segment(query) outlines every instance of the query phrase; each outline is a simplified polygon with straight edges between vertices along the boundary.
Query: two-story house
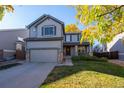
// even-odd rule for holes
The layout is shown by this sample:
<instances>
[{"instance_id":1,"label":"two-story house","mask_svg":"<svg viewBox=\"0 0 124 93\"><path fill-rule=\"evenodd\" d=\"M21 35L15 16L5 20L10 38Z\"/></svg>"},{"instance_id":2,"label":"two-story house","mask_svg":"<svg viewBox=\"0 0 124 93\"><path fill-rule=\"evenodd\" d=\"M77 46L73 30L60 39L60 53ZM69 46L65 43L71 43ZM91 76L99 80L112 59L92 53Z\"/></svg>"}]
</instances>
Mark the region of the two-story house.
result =
<instances>
[{"instance_id":1,"label":"two-story house","mask_svg":"<svg viewBox=\"0 0 124 93\"><path fill-rule=\"evenodd\" d=\"M58 63L62 61L63 55L65 56L69 56L78 55L84 53L88 53L89 51L89 43L87 42L83 42L81 45L79 42L81 35L81 33L65 33L64 28L64 22L61 21L52 16L48 15L44 15L42 16L27 26L27 27L29 31L29 38L27 38L25 39L26 43L27 59L28 60L32 62L58 62Z\"/></svg>"}]
</instances>

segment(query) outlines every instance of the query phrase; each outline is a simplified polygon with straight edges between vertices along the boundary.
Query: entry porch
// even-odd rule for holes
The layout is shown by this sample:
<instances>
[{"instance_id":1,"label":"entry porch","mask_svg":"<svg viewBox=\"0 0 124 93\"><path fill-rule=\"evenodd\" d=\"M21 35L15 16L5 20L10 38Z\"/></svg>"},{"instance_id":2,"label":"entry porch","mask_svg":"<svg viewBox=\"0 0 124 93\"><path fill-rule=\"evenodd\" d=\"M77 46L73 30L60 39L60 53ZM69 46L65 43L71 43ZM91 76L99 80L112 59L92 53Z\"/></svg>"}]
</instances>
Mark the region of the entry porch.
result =
<instances>
[{"instance_id":1,"label":"entry porch","mask_svg":"<svg viewBox=\"0 0 124 93\"><path fill-rule=\"evenodd\" d=\"M70 44L69 43L67 44L64 43L64 56L72 56L85 55L89 54L90 50L89 42L87 45L86 42L84 46L84 44L78 44L80 43L76 44L72 44L74 43Z\"/></svg>"}]
</instances>

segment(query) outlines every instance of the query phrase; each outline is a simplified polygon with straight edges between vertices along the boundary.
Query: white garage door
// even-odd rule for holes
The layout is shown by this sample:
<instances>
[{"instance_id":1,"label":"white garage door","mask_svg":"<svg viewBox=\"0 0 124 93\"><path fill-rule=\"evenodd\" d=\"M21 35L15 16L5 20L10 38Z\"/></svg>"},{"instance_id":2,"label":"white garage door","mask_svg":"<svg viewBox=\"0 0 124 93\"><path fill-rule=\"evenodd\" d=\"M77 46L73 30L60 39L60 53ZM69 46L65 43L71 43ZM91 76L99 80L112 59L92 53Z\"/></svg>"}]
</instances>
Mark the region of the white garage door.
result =
<instances>
[{"instance_id":1,"label":"white garage door","mask_svg":"<svg viewBox=\"0 0 124 93\"><path fill-rule=\"evenodd\" d=\"M47 50L31 50L30 55L30 60L33 62L57 62L57 55L58 57L57 49L49 49Z\"/></svg>"}]
</instances>

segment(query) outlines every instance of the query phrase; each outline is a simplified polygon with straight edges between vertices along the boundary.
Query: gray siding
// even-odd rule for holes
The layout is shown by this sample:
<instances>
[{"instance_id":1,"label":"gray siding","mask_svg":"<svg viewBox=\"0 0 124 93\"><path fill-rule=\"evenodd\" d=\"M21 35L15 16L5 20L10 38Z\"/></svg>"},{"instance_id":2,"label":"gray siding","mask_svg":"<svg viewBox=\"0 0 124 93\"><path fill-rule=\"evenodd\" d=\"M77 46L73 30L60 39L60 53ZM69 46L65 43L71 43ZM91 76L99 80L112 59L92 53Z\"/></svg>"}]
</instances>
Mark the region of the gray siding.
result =
<instances>
[{"instance_id":1,"label":"gray siding","mask_svg":"<svg viewBox=\"0 0 124 93\"><path fill-rule=\"evenodd\" d=\"M15 50L16 46L15 47L16 43L18 37L24 38L29 37L29 32L27 30L23 29L9 29L7 30L0 30L0 49L14 50Z\"/></svg>"},{"instance_id":2,"label":"gray siding","mask_svg":"<svg viewBox=\"0 0 124 93\"><path fill-rule=\"evenodd\" d=\"M118 51L120 53L124 53L124 42L123 44L122 39L119 39L110 49L110 51Z\"/></svg>"},{"instance_id":3,"label":"gray siding","mask_svg":"<svg viewBox=\"0 0 124 93\"><path fill-rule=\"evenodd\" d=\"M41 37L41 38L45 36L42 36L41 32L42 34L41 30L42 32L42 27L46 25L51 25L56 26L56 36L53 37L63 37L63 32L62 25L58 23L51 19L47 19L41 23L36 27L32 26L30 29L30 37ZM36 31L34 31L35 28Z\"/></svg>"},{"instance_id":4,"label":"gray siding","mask_svg":"<svg viewBox=\"0 0 124 93\"><path fill-rule=\"evenodd\" d=\"M64 42L79 42L81 37L81 33L65 33L64 38Z\"/></svg>"},{"instance_id":5,"label":"gray siding","mask_svg":"<svg viewBox=\"0 0 124 93\"><path fill-rule=\"evenodd\" d=\"M119 53L119 58L120 60L124 60L124 44L122 40L123 39L119 39L110 49L110 51L118 51Z\"/></svg>"},{"instance_id":6,"label":"gray siding","mask_svg":"<svg viewBox=\"0 0 124 93\"><path fill-rule=\"evenodd\" d=\"M63 40L61 39L62 40L58 40L56 39L52 41L47 39L49 38L51 39L52 38L58 37L62 38L63 36L64 29L63 28L63 23L59 22L55 20L51 17L47 16L47 18L44 18L46 20L42 20L43 18L39 19L39 23L38 21L30 26L28 29L29 29L29 37L32 38L38 39L38 38L42 39L46 39L47 40L39 40L39 41L37 40L33 41L34 40L30 41L25 42L28 44L26 44L27 52L27 58L26 56L27 61L31 59L32 58L31 54L31 50L34 49L42 49L40 50L45 49L57 49L57 53L58 51L57 55L53 53L53 56L55 56L59 59L58 60L60 60L60 56L59 58L57 56L61 54L63 50ZM56 29L56 34L54 35L46 36L42 35L42 28L45 26L54 26ZM48 56L46 55L45 57L47 58ZM35 52L36 54L38 53L36 52ZM34 59L36 59L35 57Z\"/></svg>"},{"instance_id":7,"label":"gray siding","mask_svg":"<svg viewBox=\"0 0 124 93\"><path fill-rule=\"evenodd\" d=\"M37 41L33 42L27 42L27 47L28 49L33 48L60 48L61 50L62 46L61 48L62 44L61 46L61 41Z\"/></svg>"}]
</instances>

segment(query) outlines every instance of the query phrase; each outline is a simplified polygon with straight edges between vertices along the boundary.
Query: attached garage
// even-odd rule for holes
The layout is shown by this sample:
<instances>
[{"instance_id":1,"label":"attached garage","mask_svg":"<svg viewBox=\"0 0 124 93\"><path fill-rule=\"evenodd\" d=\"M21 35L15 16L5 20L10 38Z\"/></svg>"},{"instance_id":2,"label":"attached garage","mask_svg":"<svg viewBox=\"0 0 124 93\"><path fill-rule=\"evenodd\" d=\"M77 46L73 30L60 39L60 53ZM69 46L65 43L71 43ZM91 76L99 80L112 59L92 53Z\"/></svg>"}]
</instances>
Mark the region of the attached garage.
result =
<instances>
[{"instance_id":1,"label":"attached garage","mask_svg":"<svg viewBox=\"0 0 124 93\"><path fill-rule=\"evenodd\" d=\"M31 49L30 52L30 61L33 62L58 62L58 49Z\"/></svg>"},{"instance_id":2,"label":"attached garage","mask_svg":"<svg viewBox=\"0 0 124 93\"><path fill-rule=\"evenodd\" d=\"M27 51L26 52L26 61L33 62L55 62L60 63L61 61L60 56L59 56L63 51L62 52L63 48L62 37L54 37L50 38L27 38L26 41L27 41L26 44Z\"/></svg>"}]
</instances>

